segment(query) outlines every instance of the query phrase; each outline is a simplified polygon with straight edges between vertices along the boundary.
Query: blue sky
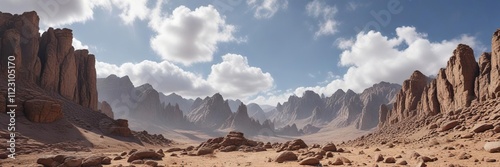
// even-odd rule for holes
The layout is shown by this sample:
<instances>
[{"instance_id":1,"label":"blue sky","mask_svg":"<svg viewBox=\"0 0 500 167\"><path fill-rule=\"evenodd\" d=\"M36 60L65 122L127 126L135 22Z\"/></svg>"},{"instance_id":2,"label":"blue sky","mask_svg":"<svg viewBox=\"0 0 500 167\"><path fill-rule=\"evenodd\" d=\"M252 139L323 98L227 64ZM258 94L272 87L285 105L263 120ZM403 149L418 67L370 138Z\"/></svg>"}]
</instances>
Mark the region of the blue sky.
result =
<instances>
[{"instance_id":1,"label":"blue sky","mask_svg":"<svg viewBox=\"0 0 500 167\"><path fill-rule=\"evenodd\" d=\"M13 1L2 1L0 11L18 13L29 10L35 10L40 14L42 31L50 26L73 28L75 47L88 49L96 55L98 76L103 77L110 74L129 75L136 86L149 82L157 89L167 94L173 92L189 97L206 96L219 91L226 97L273 105L293 94L301 95L305 90L312 90L329 96L338 89L352 89L357 92L381 81L400 83L417 69L428 75L434 75L438 69L445 66L447 60L458 43L465 43L474 48L477 57L483 51L490 51L491 35L500 25L500 21L492 19L500 14L495 8L500 6L500 2L492 0L478 1L438 1L390 0L383 1L339 0L334 1L320 0L309 1L275 0L218 0L200 1L168 0L159 2L155 0L63 1L52 1L25 4Z\"/></svg>"}]
</instances>

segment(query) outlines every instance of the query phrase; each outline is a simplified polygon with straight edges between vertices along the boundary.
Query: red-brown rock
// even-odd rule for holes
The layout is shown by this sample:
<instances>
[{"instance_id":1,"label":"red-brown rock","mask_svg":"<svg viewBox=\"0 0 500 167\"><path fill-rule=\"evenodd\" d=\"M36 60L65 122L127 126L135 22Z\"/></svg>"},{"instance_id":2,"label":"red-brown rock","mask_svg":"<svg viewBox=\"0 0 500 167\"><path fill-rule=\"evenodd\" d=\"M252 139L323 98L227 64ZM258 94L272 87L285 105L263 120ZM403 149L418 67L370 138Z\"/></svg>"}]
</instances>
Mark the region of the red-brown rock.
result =
<instances>
[{"instance_id":1,"label":"red-brown rock","mask_svg":"<svg viewBox=\"0 0 500 167\"><path fill-rule=\"evenodd\" d=\"M32 99L24 102L24 113L27 119L33 122L42 123L50 123L62 118L63 114L61 109L61 105L57 102L49 100L43 99Z\"/></svg>"}]
</instances>

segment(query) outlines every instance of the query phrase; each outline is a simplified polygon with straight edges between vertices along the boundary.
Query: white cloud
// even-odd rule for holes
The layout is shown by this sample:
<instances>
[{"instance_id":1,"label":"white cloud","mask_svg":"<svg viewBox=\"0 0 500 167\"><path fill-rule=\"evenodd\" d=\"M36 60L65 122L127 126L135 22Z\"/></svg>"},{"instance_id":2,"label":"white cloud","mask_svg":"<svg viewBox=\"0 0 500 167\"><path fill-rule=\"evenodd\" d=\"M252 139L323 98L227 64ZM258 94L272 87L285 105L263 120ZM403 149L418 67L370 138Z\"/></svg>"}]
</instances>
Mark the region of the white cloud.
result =
<instances>
[{"instance_id":1,"label":"white cloud","mask_svg":"<svg viewBox=\"0 0 500 167\"><path fill-rule=\"evenodd\" d=\"M160 63L146 60L138 63L126 63L119 66L97 61L96 64L97 78L103 78L113 74L120 76L129 76L134 85L138 86L147 83L151 84L158 91L168 94L174 92L183 96L193 98L191 97L209 96L219 91L225 98L240 98L243 100L249 96L263 92L269 89L273 84L273 78L269 73L265 73L259 68L249 66L247 58L243 56L234 54L228 54L223 56L223 61L212 66L212 70L207 79L204 79L201 75L186 71L179 67L167 61L159 62Z\"/></svg>"},{"instance_id":2,"label":"white cloud","mask_svg":"<svg viewBox=\"0 0 500 167\"><path fill-rule=\"evenodd\" d=\"M336 33L338 28L339 22L334 19L335 15L338 11L336 7L337 6L331 6L327 5L324 1L319 0L315 0L310 2L306 5L307 14L315 18L319 19L319 21L318 25L319 29L315 32L315 36L316 38L321 36L332 35Z\"/></svg>"},{"instance_id":3,"label":"white cloud","mask_svg":"<svg viewBox=\"0 0 500 167\"><path fill-rule=\"evenodd\" d=\"M246 103L254 103L262 105L262 104L267 105L276 106L278 102L282 104L286 101L288 100L289 96L295 95L294 94L292 90L288 90L284 92L278 90L276 91L268 92L268 93L261 95L259 95L253 99L250 100Z\"/></svg>"},{"instance_id":4,"label":"white cloud","mask_svg":"<svg viewBox=\"0 0 500 167\"><path fill-rule=\"evenodd\" d=\"M120 16L125 23L133 22L136 18L141 19L145 19L149 10L146 6L147 0L48 0L30 1L8 0L4 0L0 6L0 11L20 14L26 11L36 11L39 16L42 27L55 27L72 24L72 23L83 22L93 19L94 9L99 8L111 10L113 7L117 7L121 12Z\"/></svg>"},{"instance_id":5,"label":"white cloud","mask_svg":"<svg viewBox=\"0 0 500 167\"><path fill-rule=\"evenodd\" d=\"M89 49L89 46L87 45L82 44L82 42L75 38L73 38L72 42L72 46L73 46L75 50L80 49Z\"/></svg>"},{"instance_id":6,"label":"white cloud","mask_svg":"<svg viewBox=\"0 0 500 167\"><path fill-rule=\"evenodd\" d=\"M197 62L207 62L212 61L213 54L217 49L217 44L221 42L237 41L233 34L236 30L234 26L226 23L225 21L225 17L220 15L216 9L210 5L197 8L193 11L184 6L180 6L173 10L172 14L166 17L161 15L161 0L153 11L149 25L157 34L151 38L150 42L152 49L164 59L169 61L181 63L185 65L190 65Z\"/></svg>"},{"instance_id":7,"label":"white cloud","mask_svg":"<svg viewBox=\"0 0 500 167\"><path fill-rule=\"evenodd\" d=\"M339 49L343 49L344 50L350 48L353 44L354 46L354 40L353 38L349 39L339 38L336 41L337 46Z\"/></svg>"},{"instance_id":8,"label":"white cloud","mask_svg":"<svg viewBox=\"0 0 500 167\"><path fill-rule=\"evenodd\" d=\"M349 68L342 78L332 80L327 86L303 87L298 88L293 92L299 96L306 90L313 90L319 93L324 93L329 96L338 89L350 89L356 92L360 92L378 82L384 81L401 84L406 79L410 76L413 71L419 70L426 75L436 75L439 69L446 66L446 63L458 44L462 43L467 44L473 48L478 49L484 48L475 38L467 35L463 35L457 38L449 40L444 40L440 42L430 42L426 34L417 32L414 27L400 27L396 29L396 37L391 38L383 35L379 32L372 31L359 33L353 43L348 47L339 43L339 47L345 49L340 56L341 58L339 65Z\"/></svg>"},{"instance_id":9,"label":"white cloud","mask_svg":"<svg viewBox=\"0 0 500 167\"><path fill-rule=\"evenodd\" d=\"M256 94L260 92L265 91L271 88L273 84L273 79L271 74L263 72L259 67L253 67L249 66L247 58L243 56L235 54L227 54L222 57L223 61L218 64L212 65L211 70L212 70L207 79L209 83L221 93L224 97L235 98L245 98Z\"/></svg>"},{"instance_id":10,"label":"white cloud","mask_svg":"<svg viewBox=\"0 0 500 167\"><path fill-rule=\"evenodd\" d=\"M278 10L282 9L286 9L288 6L288 0L247 0L247 3L252 9L256 10L254 12L254 17L260 19L268 19L274 16L274 15Z\"/></svg>"},{"instance_id":11,"label":"white cloud","mask_svg":"<svg viewBox=\"0 0 500 167\"><path fill-rule=\"evenodd\" d=\"M128 75L135 86L138 86L147 83L151 84L155 89L161 92L168 93L175 92L184 96L191 97L204 96L216 93L213 89L202 76L186 71L167 61L159 62L161 63L146 60L139 63L126 63L119 66L98 61L96 64L97 78L104 78L111 74L114 74L118 76L123 76Z\"/></svg>"}]
</instances>

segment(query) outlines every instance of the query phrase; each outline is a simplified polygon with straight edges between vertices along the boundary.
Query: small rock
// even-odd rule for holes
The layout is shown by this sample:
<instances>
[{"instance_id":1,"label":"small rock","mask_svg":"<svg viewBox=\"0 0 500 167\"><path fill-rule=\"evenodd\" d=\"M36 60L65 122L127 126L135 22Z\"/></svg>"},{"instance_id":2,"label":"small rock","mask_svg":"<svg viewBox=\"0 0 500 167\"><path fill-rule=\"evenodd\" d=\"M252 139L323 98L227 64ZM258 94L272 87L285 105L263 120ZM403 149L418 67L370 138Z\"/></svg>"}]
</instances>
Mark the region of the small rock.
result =
<instances>
[{"instance_id":1,"label":"small rock","mask_svg":"<svg viewBox=\"0 0 500 167\"><path fill-rule=\"evenodd\" d=\"M401 165L407 165L408 164L406 160L400 159L396 162L396 164Z\"/></svg>"},{"instance_id":2,"label":"small rock","mask_svg":"<svg viewBox=\"0 0 500 167\"><path fill-rule=\"evenodd\" d=\"M375 162L379 162L384 160L384 158L382 154L379 154L375 156Z\"/></svg>"},{"instance_id":3,"label":"small rock","mask_svg":"<svg viewBox=\"0 0 500 167\"><path fill-rule=\"evenodd\" d=\"M126 156L127 155L127 151L126 153L125 151L121 153L120 156Z\"/></svg>"},{"instance_id":4,"label":"small rock","mask_svg":"<svg viewBox=\"0 0 500 167\"><path fill-rule=\"evenodd\" d=\"M496 162L496 159L490 158L486 158L485 161L488 162Z\"/></svg>"},{"instance_id":5,"label":"small rock","mask_svg":"<svg viewBox=\"0 0 500 167\"><path fill-rule=\"evenodd\" d=\"M419 161L416 166L417 167L427 167L426 163L422 161Z\"/></svg>"},{"instance_id":6,"label":"small rock","mask_svg":"<svg viewBox=\"0 0 500 167\"><path fill-rule=\"evenodd\" d=\"M120 156L119 156L116 157L112 159L115 160L120 160L124 158Z\"/></svg>"},{"instance_id":7,"label":"small rock","mask_svg":"<svg viewBox=\"0 0 500 167\"><path fill-rule=\"evenodd\" d=\"M132 164L144 164L144 162L145 161L141 160L137 159L139 160L135 160L130 163Z\"/></svg>"},{"instance_id":8,"label":"small rock","mask_svg":"<svg viewBox=\"0 0 500 167\"><path fill-rule=\"evenodd\" d=\"M327 158L333 157L334 156L332 152L327 152L326 155Z\"/></svg>"},{"instance_id":9,"label":"small rock","mask_svg":"<svg viewBox=\"0 0 500 167\"><path fill-rule=\"evenodd\" d=\"M103 158L101 164L107 165L111 164L111 158L106 156L106 157Z\"/></svg>"},{"instance_id":10,"label":"small rock","mask_svg":"<svg viewBox=\"0 0 500 167\"><path fill-rule=\"evenodd\" d=\"M334 145L336 144L330 143L329 143L324 146L322 148L323 151L329 151L336 152L337 150L336 146Z\"/></svg>"},{"instance_id":11,"label":"small rock","mask_svg":"<svg viewBox=\"0 0 500 167\"><path fill-rule=\"evenodd\" d=\"M143 163L145 164L153 167L157 167L158 166L158 162L152 160L148 160Z\"/></svg>"},{"instance_id":12,"label":"small rock","mask_svg":"<svg viewBox=\"0 0 500 167\"><path fill-rule=\"evenodd\" d=\"M180 148L171 148L165 151L168 152L173 152L178 151L182 151L182 149ZM190 151L189 149L188 151Z\"/></svg>"},{"instance_id":13,"label":"small rock","mask_svg":"<svg viewBox=\"0 0 500 167\"><path fill-rule=\"evenodd\" d=\"M458 156L459 161L460 160L463 160L468 159L472 157L470 154L464 152L462 153Z\"/></svg>"},{"instance_id":14,"label":"small rock","mask_svg":"<svg viewBox=\"0 0 500 167\"><path fill-rule=\"evenodd\" d=\"M387 157L386 159L385 157L384 163L396 163L396 159L393 157Z\"/></svg>"}]
</instances>

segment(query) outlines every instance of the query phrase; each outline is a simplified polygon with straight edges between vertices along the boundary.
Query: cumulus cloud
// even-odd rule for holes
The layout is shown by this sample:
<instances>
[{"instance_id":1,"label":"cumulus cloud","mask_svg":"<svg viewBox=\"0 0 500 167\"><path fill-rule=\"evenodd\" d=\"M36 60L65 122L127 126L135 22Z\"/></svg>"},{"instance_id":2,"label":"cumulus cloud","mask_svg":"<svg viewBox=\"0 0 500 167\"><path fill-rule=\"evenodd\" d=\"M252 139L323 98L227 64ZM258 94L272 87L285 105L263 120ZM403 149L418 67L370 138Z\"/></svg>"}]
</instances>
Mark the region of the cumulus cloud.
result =
<instances>
[{"instance_id":1,"label":"cumulus cloud","mask_svg":"<svg viewBox=\"0 0 500 167\"><path fill-rule=\"evenodd\" d=\"M134 85L138 86L147 83L151 84L155 89L161 92L168 93L175 92L182 95L191 97L204 96L215 93L213 89L202 76L186 71L167 61L159 62L161 63L146 60L139 63L125 63L119 66L98 61L96 64L97 78L103 78L109 76L111 73L121 77L122 76L128 75Z\"/></svg>"},{"instance_id":2,"label":"cumulus cloud","mask_svg":"<svg viewBox=\"0 0 500 167\"><path fill-rule=\"evenodd\" d=\"M360 92L378 82L384 81L401 84L404 80L408 78L414 70L419 70L426 75L436 75L439 69L446 66L446 63L456 47L460 43L466 44L476 49L480 49L484 47L472 36L464 35L454 39L437 42L433 42L427 39L427 34L417 32L415 27L398 27L396 30L396 37L392 37L385 36L378 32L372 31L359 33L351 45L345 45L339 42L339 48L345 48L341 54L339 65L349 68L342 78L332 80L327 86L303 87L299 87L293 92L299 96L306 90L312 90L330 95L338 89L350 89L356 92Z\"/></svg>"},{"instance_id":3,"label":"cumulus cloud","mask_svg":"<svg viewBox=\"0 0 500 167\"><path fill-rule=\"evenodd\" d=\"M50 0L30 1L8 0L4 0L0 7L0 11L20 14L21 13L27 11L36 11L40 18L41 26L48 27L67 25L78 22L83 22L93 19L94 10L97 8L101 8L110 10L115 7L122 11L121 12L120 16L125 23L129 23L133 21L137 18L142 19L146 18L148 10L146 6L147 0Z\"/></svg>"},{"instance_id":4,"label":"cumulus cloud","mask_svg":"<svg viewBox=\"0 0 500 167\"><path fill-rule=\"evenodd\" d=\"M288 0L247 0L247 4L254 10L254 17L260 19L268 19L274 16L274 15L278 10L282 9L286 9L288 6Z\"/></svg>"},{"instance_id":5,"label":"cumulus cloud","mask_svg":"<svg viewBox=\"0 0 500 167\"><path fill-rule=\"evenodd\" d=\"M226 98L245 98L248 96L254 95L267 90L273 85L273 78L269 73L265 73L259 68L249 66L247 58L243 56L234 54L228 54L223 56L223 61L212 66L212 70L207 79L200 75L185 70L167 61L155 62L146 60L138 63L125 63L119 66L99 61L96 64L97 78L103 78L113 74L120 76L128 75L134 85L138 86L147 83L151 84L155 89L166 94L175 93L188 97L194 97L207 96L219 92Z\"/></svg>"},{"instance_id":6,"label":"cumulus cloud","mask_svg":"<svg viewBox=\"0 0 500 167\"><path fill-rule=\"evenodd\" d=\"M278 102L279 103L282 103L281 104L286 101L289 97L290 96L294 95L294 94L293 90L289 89L291 90L283 91L285 92L277 90L275 91L270 91L261 95L259 95L256 97L248 101L247 103L254 103L262 105L262 104L267 105L276 106Z\"/></svg>"},{"instance_id":7,"label":"cumulus cloud","mask_svg":"<svg viewBox=\"0 0 500 167\"><path fill-rule=\"evenodd\" d=\"M220 15L218 11L212 6L201 6L193 11L184 6L180 6L173 10L172 14L166 17L161 14L161 1L153 11L149 25L156 33L156 35L150 39L150 44L153 50L165 60L190 65L197 62L207 62L212 61L213 54L217 49L217 44L221 42L238 41L232 34L236 31L235 26L225 23L225 17Z\"/></svg>"},{"instance_id":8,"label":"cumulus cloud","mask_svg":"<svg viewBox=\"0 0 500 167\"><path fill-rule=\"evenodd\" d=\"M336 7L337 6L331 6L326 4L324 1L320 0L313 0L315 1L310 1L306 6L306 8L308 15L313 17L319 19L318 28L318 29L315 33L315 37L317 37L336 34L335 33L339 30L337 30L339 23L334 18L335 15L338 11Z\"/></svg>"},{"instance_id":9,"label":"cumulus cloud","mask_svg":"<svg viewBox=\"0 0 500 167\"><path fill-rule=\"evenodd\" d=\"M73 38L72 42L72 46L73 46L75 50L80 49L89 49L89 46L88 45L84 45L82 42L75 38Z\"/></svg>"},{"instance_id":10,"label":"cumulus cloud","mask_svg":"<svg viewBox=\"0 0 500 167\"><path fill-rule=\"evenodd\" d=\"M218 64L212 65L211 70L212 70L208 77L208 82L216 89L222 94L226 97L239 98L244 98L248 96L254 95L262 91L265 91L272 87L273 83L273 79L270 73L264 72L258 67L251 67L248 63L247 58L243 56L235 54L227 54L222 57L223 61Z\"/></svg>"}]
</instances>

